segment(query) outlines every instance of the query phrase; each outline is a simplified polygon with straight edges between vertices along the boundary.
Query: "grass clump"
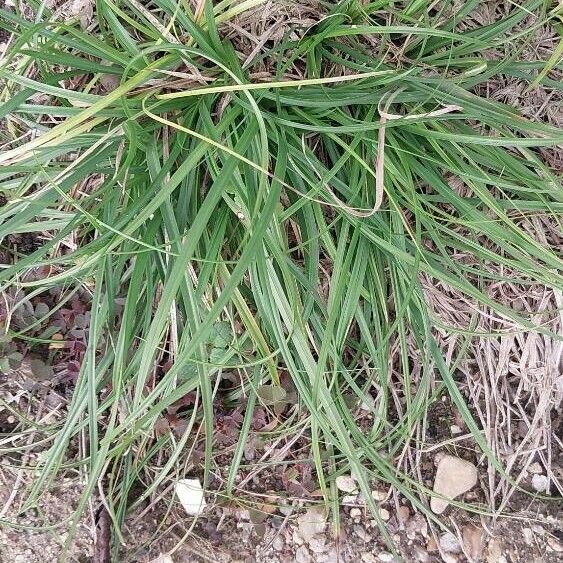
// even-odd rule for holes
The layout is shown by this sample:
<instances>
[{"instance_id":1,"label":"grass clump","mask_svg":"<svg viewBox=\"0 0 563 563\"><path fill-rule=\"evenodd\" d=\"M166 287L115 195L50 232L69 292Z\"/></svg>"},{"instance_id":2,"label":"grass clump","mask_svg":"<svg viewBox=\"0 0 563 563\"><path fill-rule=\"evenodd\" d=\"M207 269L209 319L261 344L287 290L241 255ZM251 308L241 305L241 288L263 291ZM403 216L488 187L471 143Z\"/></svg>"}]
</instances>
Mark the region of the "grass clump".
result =
<instances>
[{"instance_id":1,"label":"grass clump","mask_svg":"<svg viewBox=\"0 0 563 563\"><path fill-rule=\"evenodd\" d=\"M560 88L540 60L522 65L510 43L553 17L539 0L526 2L490 25L459 28L478 3L468 0L457 13L421 2L342 2L319 6L324 16L308 28L293 28L249 53L239 52L228 22L242 25L260 13L261 1L205 3L193 14L186 2L174 0L95 2L95 19L65 18L32 0L30 13L0 10L1 26L12 35L0 68L2 129L0 238L32 232L41 243L33 252L7 257L0 272L1 289L11 294L10 312L53 291L62 300L87 293L89 314L85 344L66 420L38 430L37 439L49 443L27 502L31 505L67 468L78 467L87 480L79 512L100 484L117 531L129 511L181 472L186 448L202 448L202 476L207 487L215 461L214 415L219 408L239 408L242 418L221 494L237 496L236 478L255 408L266 408L275 436L309 435L312 459L324 498L336 509L335 476L352 471L368 499L373 478L396 486L413 504L426 512L426 487L397 466L397 459L410 447L432 401L445 389L480 449L500 468L454 377L474 336L472 326L447 328L459 334L453 355L445 356L435 336L443 328L429 306L421 281L423 277L488 307L522 329L549 333L526 312L488 296L487 285L507 279L554 288L563 287L561 256L523 227L522 221L539 214L561 225L563 196L557 179L535 151L562 143L563 133L551 125L522 118L516 109L474 95L474 89L494 76L507 75ZM154 431L164 412L190 396L181 433ZM85 445L84 456L68 460L67 449L78 437ZM30 330L5 323L7 334L25 340ZM357 423L359 404L371 414L369 429ZM275 408L288 395L296 401ZM532 14L533 24L518 32Z\"/></svg>"}]
</instances>

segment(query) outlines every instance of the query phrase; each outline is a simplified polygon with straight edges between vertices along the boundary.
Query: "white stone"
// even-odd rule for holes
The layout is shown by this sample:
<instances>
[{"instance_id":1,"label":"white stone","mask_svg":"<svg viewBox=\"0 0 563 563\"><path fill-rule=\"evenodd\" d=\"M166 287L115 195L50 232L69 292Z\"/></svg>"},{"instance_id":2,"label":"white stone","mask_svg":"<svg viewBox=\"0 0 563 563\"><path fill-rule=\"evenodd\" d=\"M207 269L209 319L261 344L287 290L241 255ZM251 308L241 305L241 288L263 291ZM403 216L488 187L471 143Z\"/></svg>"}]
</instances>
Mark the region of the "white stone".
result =
<instances>
[{"instance_id":1,"label":"white stone","mask_svg":"<svg viewBox=\"0 0 563 563\"><path fill-rule=\"evenodd\" d=\"M335 478L335 482L338 489L343 492L350 493L357 491L357 486L355 480L351 476L341 475Z\"/></svg>"},{"instance_id":2,"label":"white stone","mask_svg":"<svg viewBox=\"0 0 563 563\"><path fill-rule=\"evenodd\" d=\"M553 551L558 553L562 553L563 551L563 544L556 538L550 535L545 538L549 548Z\"/></svg>"},{"instance_id":3,"label":"white stone","mask_svg":"<svg viewBox=\"0 0 563 563\"><path fill-rule=\"evenodd\" d=\"M281 514L285 516L289 516L293 513L294 509L294 507L290 505L286 505L280 504L277 508Z\"/></svg>"},{"instance_id":4,"label":"white stone","mask_svg":"<svg viewBox=\"0 0 563 563\"><path fill-rule=\"evenodd\" d=\"M423 548L419 546L415 546L414 550L416 559L422 563L426 563L431 560L430 559L430 555Z\"/></svg>"},{"instance_id":5,"label":"white stone","mask_svg":"<svg viewBox=\"0 0 563 563\"><path fill-rule=\"evenodd\" d=\"M299 533L299 531L298 530L294 530L292 534L292 539L291 537L292 542L296 544L297 545L302 545L304 544L304 540Z\"/></svg>"},{"instance_id":6,"label":"white stone","mask_svg":"<svg viewBox=\"0 0 563 563\"><path fill-rule=\"evenodd\" d=\"M544 493L549 492L549 482L548 478L544 475L538 474L534 474L532 478L532 486L536 492Z\"/></svg>"},{"instance_id":7,"label":"white stone","mask_svg":"<svg viewBox=\"0 0 563 563\"><path fill-rule=\"evenodd\" d=\"M379 502L381 502L385 500L388 494L384 491L377 490L373 490L371 493L373 499Z\"/></svg>"},{"instance_id":8,"label":"white stone","mask_svg":"<svg viewBox=\"0 0 563 563\"><path fill-rule=\"evenodd\" d=\"M532 524L534 525L531 525L531 528L534 533L539 535L543 537L545 534L545 529L541 526L536 524Z\"/></svg>"},{"instance_id":9,"label":"white stone","mask_svg":"<svg viewBox=\"0 0 563 563\"><path fill-rule=\"evenodd\" d=\"M179 499L187 514L194 516L200 515L206 507L206 503L202 486L199 479L181 479L176 482L175 487L175 492Z\"/></svg>"},{"instance_id":10,"label":"white stone","mask_svg":"<svg viewBox=\"0 0 563 563\"><path fill-rule=\"evenodd\" d=\"M411 518L409 520L406 525L406 531L408 539L415 539L417 533L420 533L424 538L428 537L428 524L426 519L421 513L417 513Z\"/></svg>"},{"instance_id":11,"label":"white stone","mask_svg":"<svg viewBox=\"0 0 563 563\"><path fill-rule=\"evenodd\" d=\"M393 560L393 555L390 553L386 552L382 552L378 554L378 559L383 562L392 562Z\"/></svg>"},{"instance_id":12,"label":"white stone","mask_svg":"<svg viewBox=\"0 0 563 563\"><path fill-rule=\"evenodd\" d=\"M337 550L333 546L328 552L321 554L317 555L317 559L316 563L340 563Z\"/></svg>"},{"instance_id":13,"label":"white stone","mask_svg":"<svg viewBox=\"0 0 563 563\"><path fill-rule=\"evenodd\" d=\"M437 514L441 514L445 511L449 504L448 499L452 500L473 488L477 482L477 469L474 464L454 456L448 455L444 455L440 460L438 464L433 488L434 492L446 498L432 497L430 503L432 511Z\"/></svg>"},{"instance_id":14,"label":"white stone","mask_svg":"<svg viewBox=\"0 0 563 563\"><path fill-rule=\"evenodd\" d=\"M350 511L350 516L353 518L360 518L362 515L362 511L358 508L352 508Z\"/></svg>"}]
</instances>

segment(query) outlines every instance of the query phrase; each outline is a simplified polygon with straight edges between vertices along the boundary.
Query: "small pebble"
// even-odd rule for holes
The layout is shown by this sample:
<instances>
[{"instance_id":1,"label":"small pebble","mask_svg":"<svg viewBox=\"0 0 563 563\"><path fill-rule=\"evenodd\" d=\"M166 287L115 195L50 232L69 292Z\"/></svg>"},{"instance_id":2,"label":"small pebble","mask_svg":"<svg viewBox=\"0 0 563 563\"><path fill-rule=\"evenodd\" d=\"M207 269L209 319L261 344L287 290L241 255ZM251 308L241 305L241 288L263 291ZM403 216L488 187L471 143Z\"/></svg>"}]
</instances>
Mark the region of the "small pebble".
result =
<instances>
[{"instance_id":1,"label":"small pebble","mask_svg":"<svg viewBox=\"0 0 563 563\"><path fill-rule=\"evenodd\" d=\"M377 560L375 556L371 553L363 553L361 557L363 563L377 563Z\"/></svg>"},{"instance_id":2,"label":"small pebble","mask_svg":"<svg viewBox=\"0 0 563 563\"><path fill-rule=\"evenodd\" d=\"M399 522L403 525L407 522L410 516L410 511L408 507L403 505L397 509L397 518Z\"/></svg>"},{"instance_id":3,"label":"small pebble","mask_svg":"<svg viewBox=\"0 0 563 563\"><path fill-rule=\"evenodd\" d=\"M393 560L393 555L387 552L380 552L382 553L378 554L378 559L383 562L392 562Z\"/></svg>"},{"instance_id":4,"label":"small pebble","mask_svg":"<svg viewBox=\"0 0 563 563\"><path fill-rule=\"evenodd\" d=\"M316 559L315 563L338 563L339 560L336 548L332 547L328 552L316 555Z\"/></svg>"},{"instance_id":5,"label":"small pebble","mask_svg":"<svg viewBox=\"0 0 563 563\"><path fill-rule=\"evenodd\" d=\"M341 475L335 478L335 483L337 487L340 491L348 493L352 493L356 491L357 487L355 480L351 476Z\"/></svg>"},{"instance_id":6,"label":"small pebble","mask_svg":"<svg viewBox=\"0 0 563 563\"><path fill-rule=\"evenodd\" d=\"M326 536L317 536L312 538L309 542L309 548L313 553L317 554L325 552L327 549L326 540Z\"/></svg>"},{"instance_id":7,"label":"small pebble","mask_svg":"<svg viewBox=\"0 0 563 563\"><path fill-rule=\"evenodd\" d=\"M408 538L414 540L418 532L424 537L428 537L428 525L425 517L421 513L417 513L411 518L409 520L406 525L406 532Z\"/></svg>"},{"instance_id":8,"label":"small pebble","mask_svg":"<svg viewBox=\"0 0 563 563\"><path fill-rule=\"evenodd\" d=\"M310 508L303 514L298 517L298 533L307 543L313 537L324 532L326 525L326 514L324 508L320 506L315 506Z\"/></svg>"},{"instance_id":9,"label":"small pebble","mask_svg":"<svg viewBox=\"0 0 563 563\"><path fill-rule=\"evenodd\" d=\"M355 519L357 518L361 518L362 514L362 513L361 509L357 508L352 508L350 511L350 516Z\"/></svg>"},{"instance_id":10,"label":"small pebble","mask_svg":"<svg viewBox=\"0 0 563 563\"><path fill-rule=\"evenodd\" d=\"M563 544L556 538L550 535L549 535L546 540L547 543L549 548L553 551L557 553L562 553L563 551Z\"/></svg>"},{"instance_id":11,"label":"small pebble","mask_svg":"<svg viewBox=\"0 0 563 563\"><path fill-rule=\"evenodd\" d=\"M283 538L281 535L277 535L274 539L272 543L272 545L273 549L277 551L281 551L284 549L285 543Z\"/></svg>"},{"instance_id":12,"label":"small pebble","mask_svg":"<svg viewBox=\"0 0 563 563\"><path fill-rule=\"evenodd\" d=\"M542 526L535 524L531 526L531 528L534 533L539 535L542 536L545 534L545 530Z\"/></svg>"},{"instance_id":13,"label":"small pebble","mask_svg":"<svg viewBox=\"0 0 563 563\"><path fill-rule=\"evenodd\" d=\"M384 491L377 490L373 490L371 494L373 499L379 502L381 502L385 500L388 494Z\"/></svg>"},{"instance_id":14,"label":"small pebble","mask_svg":"<svg viewBox=\"0 0 563 563\"><path fill-rule=\"evenodd\" d=\"M343 496L341 501L342 505L346 506L353 505L357 503L357 495L345 495L347 496Z\"/></svg>"},{"instance_id":15,"label":"small pebble","mask_svg":"<svg viewBox=\"0 0 563 563\"><path fill-rule=\"evenodd\" d=\"M388 521L390 518L390 514L388 510L384 508L381 508L379 512L379 514L382 520L384 521Z\"/></svg>"},{"instance_id":16,"label":"small pebble","mask_svg":"<svg viewBox=\"0 0 563 563\"><path fill-rule=\"evenodd\" d=\"M442 550L448 553L459 553L461 550L461 546L459 541L457 537L453 534L449 532L447 532L440 536L440 546Z\"/></svg>"},{"instance_id":17,"label":"small pebble","mask_svg":"<svg viewBox=\"0 0 563 563\"><path fill-rule=\"evenodd\" d=\"M441 514L445 511L449 504L448 499L452 500L467 492L475 486L477 482L477 469L473 463L451 455L443 455L438 462L433 488L434 492L445 498L432 497L430 501L430 506L432 511L437 514Z\"/></svg>"},{"instance_id":18,"label":"small pebble","mask_svg":"<svg viewBox=\"0 0 563 563\"><path fill-rule=\"evenodd\" d=\"M367 542L371 541L372 537L368 533L364 527L360 525L355 525L354 528L354 533L363 541L367 543Z\"/></svg>"},{"instance_id":19,"label":"small pebble","mask_svg":"<svg viewBox=\"0 0 563 563\"><path fill-rule=\"evenodd\" d=\"M304 539L301 536L297 530L294 530L292 536L292 542L298 545L302 545L304 543Z\"/></svg>"},{"instance_id":20,"label":"small pebble","mask_svg":"<svg viewBox=\"0 0 563 563\"><path fill-rule=\"evenodd\" d=\"M430 557L427 551L426 551L422 548L419 546L415 546L414 551L414 552L416 559L422 563L426 563L430 561Z\"/></svg>"},{"instance_id":21,"label":"small pebble","mask_svg":"<svg viewBox=\"0 0 563 563\"><path fill-rule=\"evenodd\" d=\"M279 505L277 508L280 513L285 516L289 516L293 513L294 509L294 507L290 505Z\"/></svg>"},{"instance_id":22,"label":"small pebble","mask_svg":"<svg viewBox=\"0 0 563 563\"><path fill-rule=\"evenodd\" d=\"M532 478L532 486L535 491L542 493L549 491L549 482L548 478L544 475L538 474L534 474Z\"/></svg>"}]
</instances>

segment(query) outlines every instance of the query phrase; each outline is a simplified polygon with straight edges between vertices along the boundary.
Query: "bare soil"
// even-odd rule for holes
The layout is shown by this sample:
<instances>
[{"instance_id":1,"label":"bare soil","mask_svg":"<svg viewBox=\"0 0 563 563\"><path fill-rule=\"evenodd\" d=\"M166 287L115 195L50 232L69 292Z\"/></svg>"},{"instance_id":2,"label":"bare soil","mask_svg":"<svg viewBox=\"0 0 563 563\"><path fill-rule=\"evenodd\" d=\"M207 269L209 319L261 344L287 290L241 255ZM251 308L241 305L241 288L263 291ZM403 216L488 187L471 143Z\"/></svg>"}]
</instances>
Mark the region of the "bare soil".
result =
<instances>
[{"instance_id":1,"label":"bare soil","mask_svg":"<svg viewBox=\"0 0 563 563\"><path fill-rule=\"evenodd\" d=\"M125 520L123 541L110 559L100 559L108 546L97 522L99 514L92 505L80 521L68 552L69 561L104 563L111 561L148 563L158 561L162 563L215 562L291 562L310 563L391 561L391 553L360 495L346 495L340 514L341 525L337 536L330 520L311 538L303 532L303 515L310 507L323 505L316 493L307 496L292 494L281 483L286 467L272 465L257 473L235 503L209 492L205 513L194 521L174 498L170 486L163 488L162 501L148 501ZM563 547L563 522L561 518L561 499L539 500L523 492L513 494L503 516L495 520L449 506L443 521L459 538L458 552L439 551L440 537L445 533L414 509L403 496L374 482L380 501L381 512L398 553L404 561L434 562L479 561L512 563L534 561L554 562L561 560ZM70 527L69 523L83 488L80 475L69 471L67 477L54 483L33 508L24 509L25 498L33 481L33 473L22 471L6 457L0 467L0 509L3 513L0 528L0 562L53 563L59 560ZM65 416L65 400L56 401L20 370L0 380L0 397L11 407L42 423L55 423ZM455 417L447 403L439 403L430 412L428 443L440 444L449 437L449 425ZM434 458L443 446L423 456L421 475L427 485L431 487L435 471ZM0 433L8 436L14 420L8 409L0 407ZM26 459L12 460L32 466L45 452L35 446ZM465 495L466 502L485 500L484 488L479 486ZM475 453L461 441L450 452L470 458ZM218 469L209 489L218 488L227 465ZM522 480L522 486L531 491L531 472ZM487 476L481 465L480 485L486 485Z\"/></svg>"}]
</instances>

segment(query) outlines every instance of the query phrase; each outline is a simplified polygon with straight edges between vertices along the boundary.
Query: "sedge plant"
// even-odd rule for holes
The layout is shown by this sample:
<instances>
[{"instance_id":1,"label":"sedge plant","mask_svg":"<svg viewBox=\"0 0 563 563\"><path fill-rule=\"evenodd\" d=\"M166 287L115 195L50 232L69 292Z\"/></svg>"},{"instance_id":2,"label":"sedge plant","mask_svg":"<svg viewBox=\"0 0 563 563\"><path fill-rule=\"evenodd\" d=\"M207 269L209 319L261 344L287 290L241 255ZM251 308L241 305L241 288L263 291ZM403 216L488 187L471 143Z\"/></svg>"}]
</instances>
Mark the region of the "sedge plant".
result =
<instances>
[{"instance_id":1,"label":"sedge plant","mask_svg":"<svg viewBox=\"0 0 563 563\"><path fill-rule=\"evenodd\" d=\"M379 512L369 493L374 478L395 487L417 508L427 513L428 488L395 465L398 454L414 440L413 431L440 392L448 394L480 450L502 472L454 377L467 346L446 359L436 340L436 321L427 304L420 280L422 274L517 322L525 330L546 331L523 312L490 298L484 287L503 278L490 264L504 267L521 283L563 288L562 257L522 228L520 219L540 213L561 224L563 192L557 178L536 152L563 142L563 132L548 124L523 118L518 110L475 94L476 88L494 76L507 75L555 89L562 87L551 77L561 61L520 62L517 44L554 16L541 0L526 0L493 24L459 29L479 3L468 0L457 13L431 8L428 1L325 3L318 23L263 44L252 53L240 53L227 25L260 15L261 0L204 2L195 13L184 0L96 0L92 22L57 18L44 2L29 0L35 17L1 8L0 24L11 36L0 67L2 125L0 240L14 233L34 234L42 243L32 253L14 255L0 270L1 290L18 289L16 305L57 287L65 294L87 289L91 297L87 346L65 419L39 428L20 420L21 433L33 432L46 451L37 465L26 506L32 506L62 473L78 469L86 480L73 525L101 486L117 535L130 509L142 503L181 472L187 451L202 443L201 477L206 489L215 465L215 411L218 399L240 407L244 418L220 494L233 499L254 410L289 380L297 399L279 419L272 436L308 435L310 458L323 496L338 523L337 475L353 473L376 519ZM154 430L167 409L188 395L193 397L181 435ZM355 414L360 404L372 416L369 429L358 424ZM85 445L81 456L69 456L69 446L78 439ZM404 409L398 416L393 393L400 388ZM414 346L420 364L414 382L411 352ZM452 187L452 176L468 188L469 196ZM223 382L234 373L236 381L225 393ZM472 261L457 261L458 254L472 255ZM518 27L534 14L533 26ZM466 327L465 340L478 337Z\"/></svg>"}]
</instances>

